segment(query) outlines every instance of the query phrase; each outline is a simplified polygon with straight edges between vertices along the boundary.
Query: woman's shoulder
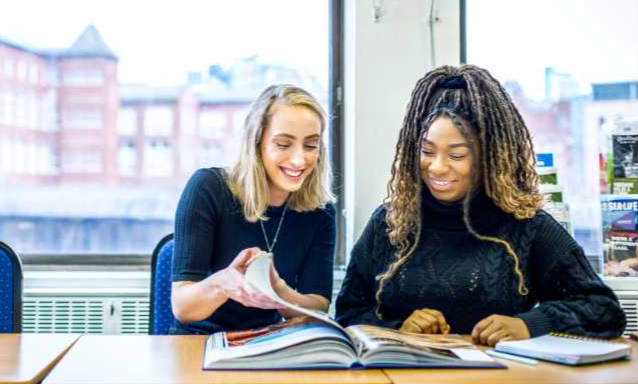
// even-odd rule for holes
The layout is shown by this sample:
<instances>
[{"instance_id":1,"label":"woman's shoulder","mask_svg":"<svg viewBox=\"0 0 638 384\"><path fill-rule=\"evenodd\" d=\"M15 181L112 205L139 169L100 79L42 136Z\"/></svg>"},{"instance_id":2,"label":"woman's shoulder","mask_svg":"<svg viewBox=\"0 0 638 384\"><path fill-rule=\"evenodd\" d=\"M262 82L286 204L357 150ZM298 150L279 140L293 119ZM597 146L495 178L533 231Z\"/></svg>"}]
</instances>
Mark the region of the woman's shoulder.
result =
<instances>
[{"instance_id":1,"label":"woman's shoulder","mask_svg":"<svg viewBox=\"0 0 638 384\"><path fill-rule=\"evenodd\" d=\"M220 201L232 200L232 194L228 185L226 174L226 171L222 168L211 167L213 168L201 168L194 172L186 186L186 191L190 191L196 195L198 195L203 198L207 197L216 200Z\"/></svg>"}]
</instances>

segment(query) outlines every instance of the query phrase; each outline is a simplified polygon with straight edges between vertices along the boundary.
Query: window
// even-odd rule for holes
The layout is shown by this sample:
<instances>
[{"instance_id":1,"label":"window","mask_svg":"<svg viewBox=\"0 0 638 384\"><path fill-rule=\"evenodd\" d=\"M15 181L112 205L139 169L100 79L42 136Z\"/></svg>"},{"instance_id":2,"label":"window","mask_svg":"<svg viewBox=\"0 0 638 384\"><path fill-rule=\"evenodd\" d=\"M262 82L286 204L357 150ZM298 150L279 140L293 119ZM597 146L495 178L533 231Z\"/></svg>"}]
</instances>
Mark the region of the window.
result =
<instances>
[{"instance_id":1,"label":"window","mask_svg":"<svg viewBox=\"0 0 638 384\"><path fill-rule=\"evenodd\" d=\"M68 70L64 72L63 79L64 85L68 86L87 87L95 87L104 85L105 80L104 78L104 74L102 70Z\"/></svg>"},{"instance_id":2,"label":"window","mask_svg":"<svg viewBox=\"0 0 638 384\"><path fill-rule=\"evenodd\" d=\"M119 171L121 176L135 176L137 172L137 158L136 147L135 142L131 141L125 141L120 143L118 158Z\"/></svg>"},{"instance_id":3,"label":"window","mask_svg":"<svg viewBox=\"0 0 638 384\"><path fill-rule=\"evenodd\" d=\"M150 136L168 136L172 135L173 127L174 124L173 111L172 107L164 106L151 106L144 109L144 134Z\"/></svg>"},{"instance_id":4,"label":"window","mask_svg":"<svg viewBox=\"0 0 638 384\"><path fill-rule=\"evenodd\" d=\"M39 69L37 64L32 62L29 66L29 82L32 84L38 84L39 78Z\"/></svg>"},{"instance_id":5,"label":"window","mask_svg":"<svg viewBox=\"0 0 638 384\"><path fill-rule=\"evenodd\" d=\"M20 80L26 80L27 76L27 65L23 60L19 60L17 63L17 78Z\"/></svg>"},{"instance_id":6,"label":"window","mask_svg":"<svg viewBox=\"0 0 638 384\"><path fill-rule=\"evenodd\" d=\"M4 76L8 78L12 78L14 73L14 63L12 59L8 57L7 56L4 60L4 66L3 64L4 72Z\"/></svg>"},{"instance_id":7,"label":"window","mask_svg":"<svg viewBox=\"0 0 638 384\"><path fill-rule=\"evenodd\" d=\"M18 245L21 254L44 253L56 255L70 252L86 254L112 253L125 254L149 254L162 236L171 231L178 199L186 182L196 168L229 164L245 114L254 98L270 83L294 83L311 91L319 100L328 100L329 46L329 1L249 0L203 2L191 0L164 4L143 0L122 4L95 0L73 1L72 12L60 12L58 2L36 0L16 3L0 11L0 53L0 159L3 176L4 206L12 209L0 212L0 239ZM45 188L57 196L56 203L27 199ZM26 223L20 231L9 229L9 222ZM28 41L38 52L20 46L20 41ZM12 163L4 164L5 153L11 154ZM82 190L89 191L80 199L73 198ZM7 79L21 77L20 85ZM5 40L5 36L14 36L17 41ZM32 194L17 192L31 188ZM32 205L30 212L19 208ZM34 17L34 12L50 17ZM70 239L59 239L65 233Z\"/></svg>"},{"instance_id":8,"label":"window","mask_svg":"<svg viewBox=\"0 0 638 384\"><path fill-rule=\"evenodd\" d=\"M135 108L122 108L119 110L118 121L118 134L125 136L135 136L137 133L137 112Z\"/></svg>"},{"instance_id":9,"label":"window","mask_svg":"<svg viewBox=\"0 0 638 384\"><path fill-rule=\"evenodd\" d=\"M559 183L568 206L573 234L590 258L595 269L600 270L601 238L600 171L599 154L604 143L602 123L620 117L638 116L638 98L630 93L632 85L638 83L638 49L626 49L638 46L638 2L618 0L584 3L576 0L552 1L548 0L511 2L494 0L479 1L467 1L467 62L487 68L508 90L531 131L537 153L553 153Z\"/></svg>"},{"instance_id":10,"label":"window","mask_svg":"<svg viewBox=\"0 0 638 384\"><path fill-rule=\"evenodd\" d=\"M102 172L103 166L103 160L101 154L94 151L78 151L76 152L68 152L63 154L62 159L62 172L72 174L85 174L98 173Z\"/></svg>"},{"instance_id":11,"label":"window","mask_svg":"<svg viewBox=\"0 0 638 384\"><path fill-rule=\"evenodd\" d=\"M199 122L199 132L202 138L223 139L229 131L227 128L227 119L225 114L220 111L210 110L200 111Z\"/></svg>"},{"instance_id":12,"label":"window","mask_svg":"<svg viewBox=\"0 0 638 384\"><path fill-rule=\"evenodd\" d=\"M104 111L99 107L68 107L65 114L63 116L63 127L66 129L85 129L96 130L104 128Z\"/></svg>"},{"instance_id":13,"label":"window","mask_svg":"<svg viewBox=\"0 0 638 384\"><path fill-rule=\"evenodd\" d=\"M146 143L144 155L144 172L146 176L155 177L166 177L171 175L173 171L173 165L174 161L173 157L173 153L168 142L163 140L153 140Z\"/></svg>"}]
</instances>

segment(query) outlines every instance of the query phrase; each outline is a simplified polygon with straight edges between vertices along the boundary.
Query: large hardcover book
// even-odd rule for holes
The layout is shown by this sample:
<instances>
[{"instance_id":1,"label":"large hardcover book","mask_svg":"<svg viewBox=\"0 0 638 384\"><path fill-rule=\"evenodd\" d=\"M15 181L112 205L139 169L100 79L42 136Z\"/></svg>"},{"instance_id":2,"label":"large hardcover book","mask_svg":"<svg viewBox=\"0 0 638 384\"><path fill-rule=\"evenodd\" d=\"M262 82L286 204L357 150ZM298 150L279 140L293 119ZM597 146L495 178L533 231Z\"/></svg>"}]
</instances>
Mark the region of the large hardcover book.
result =
<instances>
[{"instance_id":1,"label":"large hardcover book","mask_svg":"<svg viewBox=\"0 0 638 384\"><path fill-rule=\"evenodd\" d=\"M459 335L426 335L406 333L391 329L365 325L352 326L344 328L326 314L306 309L279 298L271 287L268 272L272 262L269 254L264 254L251 263L245 276L249 283L278 302L304 315L260 329L235 332L219 332L212 335L206 340L202 369L220 370L253 369L343 369L373 367L378 368L422 367L443 368L507 368L478 349Z\"/></svg>"}]
</instances>

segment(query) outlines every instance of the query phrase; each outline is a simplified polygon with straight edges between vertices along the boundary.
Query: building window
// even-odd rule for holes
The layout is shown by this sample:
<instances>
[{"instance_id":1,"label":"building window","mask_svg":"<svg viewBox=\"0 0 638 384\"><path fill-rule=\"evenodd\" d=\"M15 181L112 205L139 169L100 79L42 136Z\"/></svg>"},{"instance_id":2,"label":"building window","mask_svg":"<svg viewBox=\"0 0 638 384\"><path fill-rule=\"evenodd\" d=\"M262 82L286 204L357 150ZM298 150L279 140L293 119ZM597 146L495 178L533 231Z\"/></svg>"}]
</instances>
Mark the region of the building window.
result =
<instances>
[{"instance_id":1,"label":"building window","mask_svg":"<svg viewBox=\"0 0 638 384\"><path fill-rule=\"evenodd\" d=\"M135 176L137 172L137 152L135 142L131 141L124 141L120 143L118 158L118 163L120 175L127 177Z\"/></svg>"},{"instance_id":2,"label":"building window","mask_svg":"<svg viewBox=\"0 0 638 384\"><path fill-rule=\"evenodd\" d=\"M104 125L104 113L103 108L97 107L68 107L64 114L63 127L66 129L82 129L93 130L102 129Z\"/></svg>"},{"instance_id":3,"label":"building window","mask_svg":"<svg viewBox=\"0 0 638 384\"><path fill-rule=\"evenodd\" d=\"M127 107L123 108L120 108L118 116L118 131L119 135L124 136L135 136L137 133L137 111L135 107Z\"/></svg>"},{"instance_id":4,"label":"building window","mask_svg":"<svg viewBox=\"0 0 638 384\"><path fill-rule=\"evenodd\" d=\"M99 173L103 172L103 158L101 153L84 151L78 151L76 152L65 152L62 156L62 172L70 174L84 174Z\"/></svg>"},{"instance_id":5,"label":"building window","mask_svg":"<svg viewBox=\"0 0 638 384\"><path fill-rule=\"evenodd\" d=\"M4 63L3 67L4 71L4 76L8 78L12 78L14 74L14 62L11 58L7 57L4 59Z\"/></svg>"},{"instance_id":6,"label":"building window","mask_svg":"<svg viewBox=\"0 0 638 384\"><path fill-rule=\"evenodd\" d=\"M17 78L22 81L27 79L27 65L23 60L19 60L17 63Z\"/></svg>"},{"instance_id":7,"label":"building window","mask_svg":"<svg viewBox=\"0 0 638 384\"><path fill-rule=\"evenodd\" d=\"M63 83L65 86L86 87L99 86L103 86L105 82L104 73L102 70L97 69L89 70L90 69L82 70L75 69L73 70L66 70L63 74Z\"/></svg>"},{"instance_id":8,"label":"building window","mask_svg":"<svg viewBox=\"0 0 638 384\"><path fill-rule=\"evenodd\" d=\"M144 175L152 177L163 177L170 176L173 171L173 152L168 142L164 140L152 140L147 142L146 142L144 150Z\"/></svg>"},{"instance_id":9,"label":"building window","mask_svg":"<svg viewBox=\"0 0 638 384\"><path fill-rule=\"evenodd\" d=\"M174 117L173 116L173 108L169 106L151 106L144 109L144 134L147 136L171 136L173 132Z\"/></svg>"},{"instance_id":10,"label":"building window","mask_svg":"<svg viewBox=\"0 0 638 384\"><path fill-rule=\"evenodd\" d=\"M229 133L227 129L227 119L225 113L218 111L208 110L200 111L199 120L199 135L204 138L221 139L225 137Z\"/></svg>"},{"instance_id":11,"label":"building window","mask_svg":"<svg viewBox=\"0 0 638 384\"><path fill-rule=\"evenodd\" d=\"M56 164L56 160L55 151L52 145L44 143L39 144L38 163L38 169L37 173L44 175L54 175L57 173Z\"/></svg>"},{"instance_id":12,"label":"building window","mask_svg":"<svg viewBox=\"0 0 638 384\"><path fill-rule=\"evenodd\" d=\"M29 82L34 85L38 84L39 80L39 68L37 64L33 62L29 64Z\"/></svg>"}]
</instances>

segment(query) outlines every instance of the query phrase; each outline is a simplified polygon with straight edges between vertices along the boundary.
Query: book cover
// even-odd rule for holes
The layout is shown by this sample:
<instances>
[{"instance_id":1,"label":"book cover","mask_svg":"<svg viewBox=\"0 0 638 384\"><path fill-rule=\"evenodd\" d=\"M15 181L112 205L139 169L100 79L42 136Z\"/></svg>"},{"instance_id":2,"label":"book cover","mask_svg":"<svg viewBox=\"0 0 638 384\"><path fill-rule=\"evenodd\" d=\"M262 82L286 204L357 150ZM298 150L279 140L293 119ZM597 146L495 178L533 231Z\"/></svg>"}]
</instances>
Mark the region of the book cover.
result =
<instances>
[{"instance_id":1,"label":"book cover","mask_svg":"<svg viewBox=\"0 0 638 384\"><path fill-rule=\"evenodd\" d=\"M637 229L638 217L638 198L627 196L610 196L604 198L602 202L603 240L604 274L610 276L638 276L638 233Z\"/></svg>"},{"instance_id":2,"label":"book cover","mask_svg":"<svg viewBox=\"0 0 638 384\"><path fill-rule=\"evenodd\" d=\"M600 339L587 338L565 334L551 334L525 340L511 341L502 341L496 344L495 349L497 351L554 362L570 365L576 365L597 363L606 361L629 358L631 353L631 346L627 344Z\"/></svg>"}]
</instances>

